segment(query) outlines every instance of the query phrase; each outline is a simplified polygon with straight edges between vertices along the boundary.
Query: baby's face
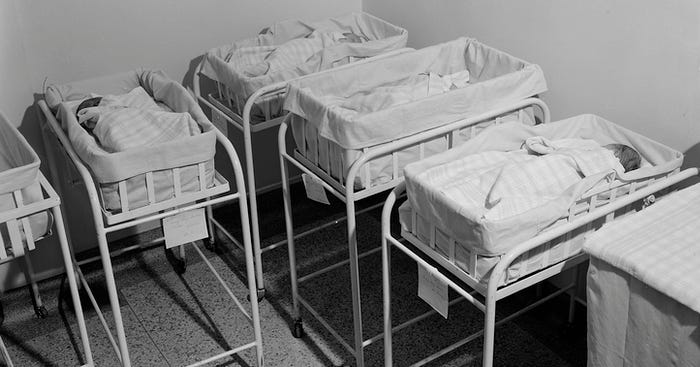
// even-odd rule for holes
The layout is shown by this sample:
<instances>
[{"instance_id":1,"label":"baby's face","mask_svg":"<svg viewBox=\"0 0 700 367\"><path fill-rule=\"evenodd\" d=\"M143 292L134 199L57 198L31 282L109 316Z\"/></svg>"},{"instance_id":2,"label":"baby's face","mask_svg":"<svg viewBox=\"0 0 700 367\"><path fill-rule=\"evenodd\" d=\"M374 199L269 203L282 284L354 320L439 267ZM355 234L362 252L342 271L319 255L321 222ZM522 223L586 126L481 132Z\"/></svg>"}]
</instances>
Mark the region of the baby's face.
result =
<instances>
[{"instance_id":1,"label":"baby's face","mask_svg":"<svg viewBox=\"0 0 700 367\"><path fill-rule=\"evenodd\" d=\"M612 151L616 158L618 158L626 173L627 172L634 170L640 167L641 163L641 158L638 152L634 149L626 145L622 144L610 144L603 147L611 151Z\"/></svg>"}]
</instances>

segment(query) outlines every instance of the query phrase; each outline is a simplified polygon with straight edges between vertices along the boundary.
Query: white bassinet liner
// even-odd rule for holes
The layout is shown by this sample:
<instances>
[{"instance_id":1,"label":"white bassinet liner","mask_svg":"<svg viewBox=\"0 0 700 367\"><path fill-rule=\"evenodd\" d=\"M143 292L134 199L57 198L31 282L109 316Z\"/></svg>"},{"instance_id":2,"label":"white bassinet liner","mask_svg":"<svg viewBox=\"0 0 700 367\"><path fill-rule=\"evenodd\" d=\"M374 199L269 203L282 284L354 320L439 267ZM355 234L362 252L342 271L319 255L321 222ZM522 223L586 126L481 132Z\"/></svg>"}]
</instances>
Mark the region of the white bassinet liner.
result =
<instances>
[{"instance_id":1,"label":"white bassinet liner","mask_svg":"<svg viewBox=\"0 0 700 367\"><path fill-rule=\"evenodd\" d=\"M23 206L43 200L43 196L38 179L40 161L37 155L21 133L11 125L4 115L0 111L0 212L8 211L17 207L13 193L16 189L21 191ZM34 239L44 236L49 231L50 223L49 216L45 211L28 217ZM0 223L0 234L5 245L10 247L10 240L5 223ZM20 227L23 236L26 229Z\"/></svg>"},{"instance_id":2,"label":"white bassinet liner","mask_svg":"<svg viewBox=\"0 0 700 367\"><path fill-rule=\"evenodd\" d=\"M473 253L474 249L449 237L443 230L428 222L422 215L411 208L410 204L407 200L398 209L400 223L403 232L407 232L416 237L423 243L432 248L441 256L461 269L483 284L487 284L492 270L500 260L502 256L481 255ZM508 284L544 268L557 263L581 252L583 237L578 235L566 240L554 241L521 255L507 268L505 277L500 285Z\"/></svg>"},{"instance_id":3,"label":"white bassinet liner","mask_svg":"<svg viewBox=\"0 0 700 367\"><path fill-rule=\"evenodd\" d=\"M484 255L501 255L513 246L535 236L542 230L567 214L573 203L594 186L597 182L585 180L577 188L530 211L498 220L491 220L472 213L460 203L445 199L433 182L435 177L426 171L438 166L447 169L458 160L480 152L491 151L511 151L520 149L523 142L527 137L540 136L553 140L569 138L592 139L602 145L617 143L629 145L639 152L645 164L637 170L616 175L616 182L627 183L670 173L679 168L683 160L682 153L594 115L581 115L553 123L531 126L510 122L488 128L479 135L456 148L408 165L404 169L407 192L411 207L418 212L430 223L439 228L450 237L472 249L476 253ZM456 182L460 179L456 177L451 180Z\"/></svg>"},{"instance_id":4,"label":"white bassinet liner","mask_svg":"<svg viewBox=\"0 0 700 367\"><path fill-rule=\"evenodd\" d=\"M178 83L169 78L161 71L142 70L66 84L49 86L46 92L46 102L55 111L77 154L89 167L101 189L104 208L111 211L121 210L121 206L117 183L126 179L129 204L131 210L148 204L145 185L147 172L152 172L155 185L155 198L157 202L173 197L172 168L181 167L181 177L182 193L199 191L198 163L206 163L205 187L213 186L214 170L213 159L215 152L216 135L213 126L191 95ZM165 143L113 153L106 152L78 123L71 103L96 95L117 94L126 93L139 86L143 87L156 101L164 104L174 112L188 112L200 126L202 133L197 135L175 140Z\"/></svg>"},{"instance_id":5,"label":"white bassinet liner","mask_svg":"<svg viewBox=\"0 0 700 367\"><path fill-rule=\"evenodd\" d=\"M319 136L315 127L298 116L292 114L292 125L295 129L295 139L298 143L298 148L303 155L313 163L321 168L334 179L344 182L350 167L361 155L364 150L354 149L343 149L333 142ZM389 155L370 160L359 172L359 176L355 178L354 185L356 189L372 187L387 183L393 179L393 157ZM448 140L444 137L438 137L424 144L423 149L419 146L413 146L397 152L398 174L403 176L403 167L407 164L438 153L448 149ZM457 145L469 139L487 127L495 124L497 120L489 120L455 133L453 144ZM522 118L517 113L498 118L498 122L514 120L518 120L526 124L534 125L534 117L529 113L523 114ZM378 148L392 142L377 145L370 148ZM298 134L305 134L302 138L297 140Z\"/></svg>"},{"instance_id":6,"label":"white bassinet liner","mask_svg":"<svg viewBox=\"0 0 700 367\"><path fill-rule=\"evenodd\" d=\"M366 13L353 13L309 23L298 20L287 20L275 23L261 32L258 36L238 41L232 44L211 49L206 53L202 69L204 75L227 86L243 101L250 97L257 90L268 85L289 80L344 64L359 58L370 57L405 47L407 40L407 31ZM234 50L244 47L269 46L278 46L294 39L305 37L315 30L325 32L349 32L367 37L368 41L360 43L338 43L325 49L298 67L255 77L250 77L241 73L238 66L226 61L227 56Z\"/></svg>"},{"instance_id":7,"label":"white bassinet liner","mask_svg":"<svg viewBox=\"0 0 700 367\"><path fill-rule=\"evenodd\" d=\"M541 93L547 90L543 73L539 65L531 64L469 38L462 38L449 42L376 60L326 73L312 75L290 82L285 103L285 109L308 120L322 137L331 141L345 149L359 149L391 141L500 107ZM378 87L395 84L420 74L429 72L445 75L453 74L467 69L470 74L470 83L465 87L366 113L348 114L348 110L339 106L337 102L355 94L374 90ZM298 127L293 131L298 145L303 131Z\"/></svg>"}]
</instances>

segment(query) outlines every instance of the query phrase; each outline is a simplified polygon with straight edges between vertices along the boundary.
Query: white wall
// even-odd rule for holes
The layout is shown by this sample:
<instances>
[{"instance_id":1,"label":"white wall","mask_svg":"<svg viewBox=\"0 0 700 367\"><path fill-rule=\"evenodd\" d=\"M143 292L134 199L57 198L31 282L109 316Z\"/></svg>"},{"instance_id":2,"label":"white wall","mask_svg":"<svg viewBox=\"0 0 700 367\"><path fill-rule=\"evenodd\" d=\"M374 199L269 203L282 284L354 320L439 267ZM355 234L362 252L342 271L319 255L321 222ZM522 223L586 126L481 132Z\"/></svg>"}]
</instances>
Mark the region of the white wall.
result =
<instances>
[{"instance_id":1,"label":"white wall","mask_svg":"<svg viewBox=\"0 0 700 367\"><path fill-rule=\"evenodd\" d=\"M617 0L562 1L532 0L511 1L447 0L426 1L416 0L363 0L363 10L406 28L409 34L409 46L422 47L466 35L542 66L549 85L549 92L543 95L556 119L582 113L595 113L682 151L688 151L687 162L700 165L700 149L696 147L700 140L700 3L694 0L664 1Z\"/></svg>"},{"instance_id":2,"label":"white wall","mask_svg":"<svg viewBox=\"0 0 700 367\"><path fill-rule=\"evenodd\" d=\"M34 94L41 93L45 78L51 83L68 82L143 67L162 69L175 80L188 83L195 62L207 49L254 35L263 27L277 20L292 18L312 20L361 10L361 0L201 0L195 1L141 0L70 0L50 1L28 0L0 0L0 108L15 122L46 163L36 112L32 107L36 98ZM64 194L64 208L73 218L74 223L91 223L84 203L83 188L74 187ZM32 256L40 272L59 268L57 248L52 239ZM72 236L78 249L92 246L94 239L91 228L78 228L73 227ZM269 156L262 159L277 162L277 155L265 148L276 144L275 134L266 134L258 144ZM5 286L14 284L21 278L12 273L5 281ZM0 267L0 280L8 269Z\"/></svg>"}]
</instances>

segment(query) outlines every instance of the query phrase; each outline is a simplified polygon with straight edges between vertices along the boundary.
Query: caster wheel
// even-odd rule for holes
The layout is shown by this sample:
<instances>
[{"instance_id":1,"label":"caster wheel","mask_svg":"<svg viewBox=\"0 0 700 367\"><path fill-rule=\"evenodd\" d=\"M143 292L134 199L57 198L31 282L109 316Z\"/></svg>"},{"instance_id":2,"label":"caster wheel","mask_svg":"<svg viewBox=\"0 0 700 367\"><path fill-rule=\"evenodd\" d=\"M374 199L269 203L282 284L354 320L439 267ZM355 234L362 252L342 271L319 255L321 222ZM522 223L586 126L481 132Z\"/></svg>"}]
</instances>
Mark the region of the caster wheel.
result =
<instances>
[{"instance_id":1,"label":"caster wheel","mask_svg":"<svg viewBox=\"0 0 700 367\"><path fill-rule=\"evenodd\" d=\"M218 241L214 240L209 240L205 242L205 248L206 248L210 251L216 254L220 254L224 252L221 246Z\"/></svg>"},{"instance_id":2,"label":"caster wheel","mask_svg":"<svg viewBox=\"0 0 700 367\"><path fill-rule=\"evenodd\" d=\"M179 275L181 275L185 273L186 271L186 264L185 262L180 260L180 261L175 262L173 265L174 271Z\"/></svg>"},{"instance_id":3,"label":"caster wheel","mask_svg":"<svg viewBox=\"0 0 700 367\"><path fill-rule=\"evenodd\" d=\"M260 302L265 298L266 292L265 288L261 288L263 289L257 289L257 291L256 293L258 302ZM250 296L249 293L246 297L249 302L250 300Z\"/></svg>"},{"instance_id":4,"label":"caster wheel","mask_svg":"<svg viewBox=\"0 0 700 367\"><path fill-rule=\"evenodd\" d=\"M295 320L293 328L292 333L294 337L298 339L303 337L304 335L303 324L301 320Z\"/></svg>"},{"instance_id":5,"label":"caster wheel","mask_svg":"<svg viewBox=\"0 0 700 367\"><path fill-rule=\"evenodd\" d=\"M35 314L39 319L43 319L47 317L48 315L48 311L44 305L37 307L35 306L34 308Z\"/></svg>"}]
</instances>

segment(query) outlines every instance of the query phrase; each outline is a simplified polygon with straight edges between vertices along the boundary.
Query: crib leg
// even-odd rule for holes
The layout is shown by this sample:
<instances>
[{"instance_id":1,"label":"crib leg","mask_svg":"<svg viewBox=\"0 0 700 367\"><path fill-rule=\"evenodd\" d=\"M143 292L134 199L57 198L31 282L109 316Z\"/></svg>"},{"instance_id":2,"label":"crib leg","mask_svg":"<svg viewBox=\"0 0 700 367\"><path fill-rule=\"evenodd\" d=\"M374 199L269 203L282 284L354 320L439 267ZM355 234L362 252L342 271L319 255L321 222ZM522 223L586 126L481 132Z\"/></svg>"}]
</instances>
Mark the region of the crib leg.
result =
<instances>
[{"instance_id":1,"label":"crib leg","mask_svg":"<svg viewBox=\"0 0 700 367\"><path fill-rule=\"evenodd\" d=\"M82 343L85 360L85 365L90 366L94 365L92 352L90 346L84 317L78 289L78 283L76 273L76 269L74 266L74 258L68 245L68 241L61 212L59 206L52 209L56 221L57 235L61 249L65 269L76 319Z\"/></svg>"},{"instance_id":2,"label":"crib leg","mask_svg":"<svg viewBox=\"0 0 700 367\"><path fill-rule=\"evenodd\" d=\"M119 358L123 367L131 367L131 363L127 344L121 311L119 303L118 294L112 266L110 253L105 229L102 225L101 218L96 217L101 214L94 214L96 218L95 221L99 248L110 304L112 312L117 336L119 352Z\"/></svg>"},{"instance_id":3,"label":"crib leg","mask_svg":"<svg viewBox=\"0 0 700 367\"><path fill-rule=\"evenodd\" d=\"M205 241L205 247L216 254L220 254L223 252L217 240L215 231L216 229L212 222L213 218L213 210L211 206L207 206L206 208L207 222L209 234L209 238Z\"/></svg>"},{"instance_id":4,"label":"crib leg","mask_svg":"<svg viewBox=\"0 0 700 367\"><path fill-rule=\"evenodd\" d=\"M357 247L356 224L354 198L350 195L346 195L347 225L347 232L349 248L349 259L351 282L351 289L353 309L353 315L354 329L353 327L356 367L364 367L363 332L362 323L361 300L359 278L359 261Z\"/></svg>"},{"instance_id":5,"label":"crib leg","mask_svg":"<svg viewBox=\"0 0 700 367\"><path fill-rule=\"evenodd\" d=\"M294 235L292 215L291 204L291 195L289 189L288 169L285 158L280 155L280 161L282 185L286 233L287 237L289 266L292 296L292 314L293 322L292 333L295 338L300 338L304 336L303 326L301 318L298 296L298 283L296 257L295 252Z\"/></svg>"},{"instance_id":6,"label":"crib leg","mask_svg":"<svg viewBox=\"0 0 700 367\"><path fill-rule=\"evenodd\" d=\"M496 298L496 294L487 293L485 303L485 312L484 333L483 356L482 367L493 367L494 345L495 338Z\"/></svg>"},{"instance_id":7,"label":"crib leg","mask_svg":"<svg viewBox=\"0 0 700 367\"><path fill-rule=\"evenodd\" d=\"M582 274L583 264L576 265L575 273L574 286L572 289L570 296L569 304L568 321L569 325L573 324L575 316L576 298L579 292L580 284L580 278Z\"/></svg>"},{"instance_id":8,"label":"crib leg","mask_svg":"<svg viewBox=\"0 0 700 367\"><path fill-rule=\"evenodd\" d=\"M11 359L7 349L1 337L0 338L0 350L2 353L3 358L7 367L14 367L14 365Z\"/></svg>"},{"instance_id":9,"label":"crib leg","mask_svg":"<svg viewBox=\"0 0 700 367\"><path fill-rule=\"evenodd\" d=\"M386 238L386 233L383 233L382 238L382 261L383 283L383 301L384 323L384 358L386 367L390 367L393 365L392 356L392 333L391 310L391 290L390 286L391 282L391 256L390 258L391 249Z\"/></svg>"},{"instance_id":10,"label":"crib leg","mask_svg":"<svg viewBox=\"0 0 700 367\"><path fill-rule=\"evenodd\" d=\"M34 277L34 272L32 264L28 254L25 254L24 259L24 271L31 297L35 313L38 318L43 319L48 316L48 311L44 305L39 292L38 285Z\"/></svg>"},{"instance_id":11,"label":"crib leg","mask_svg":"<svg viewBox=\"0 0 700 367\"><path fill-rule=\"evenodd\" d=\"M260 245L260 236L258 220L257 197L254 169L254 165L252 153L252 140L250 128L250 113L244 113L243 129L246 170L247 176L247 188L249 200L250 226L252 238L252 243L255 266L256 282L259 297L261 294L264 298L265 290L263 272L262 253Z\"/></svg>"}]
</instances>

